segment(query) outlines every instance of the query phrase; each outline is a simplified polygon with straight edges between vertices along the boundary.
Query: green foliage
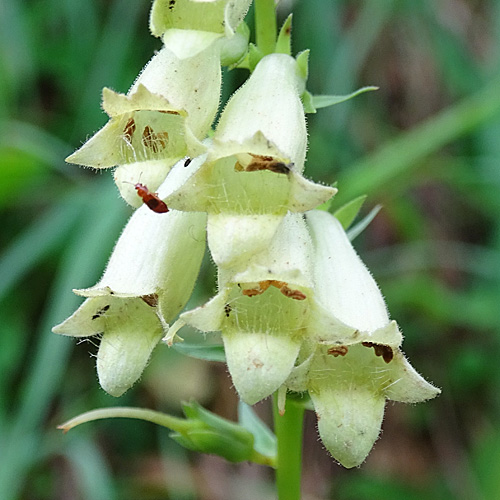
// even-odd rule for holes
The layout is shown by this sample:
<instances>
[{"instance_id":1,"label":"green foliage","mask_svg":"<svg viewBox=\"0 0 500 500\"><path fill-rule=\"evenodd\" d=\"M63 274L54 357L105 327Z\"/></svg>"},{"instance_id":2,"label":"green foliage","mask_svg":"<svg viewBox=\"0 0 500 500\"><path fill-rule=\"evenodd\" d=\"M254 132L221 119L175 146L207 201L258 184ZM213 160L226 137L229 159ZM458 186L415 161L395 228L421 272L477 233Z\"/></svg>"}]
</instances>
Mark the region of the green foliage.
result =
<instances>
[{"instance_id":1,"label":"green foliage","mask_svg":"<svg viewBox=\"0 0 500 500\"><path fill-rule=\"evenodd\" d=\"M336 210L333 214L340 222L346 231L350 226L358 214L367 198L367 195L362 195L352 200Z\"/></svg>"},{"instance_id":2,"label":"green foliage","mask_svg":"<svg viewBox=\"0 0 500 500\"><path fill-rule=\"evenodd\" d=\"M498 491L498 437L494 424L500 417L498 358L500 354L500 222L500 151L499 34L500 6L494 0L437 2L312 0L294 3L293 54L310 48L308 88L312 95L342 95L369 84L381 89L309 116L309 148L305 174L330 184L338 180L339 194L333 199L332 212L362 194L368 195L360 214L362 220L379 203L385 208L356 241L357 249L369 265L405 335L405 349L415 367L444 390L441 398L418 408L419 418L413 421L399 406L389 407L385 425L398 421L398 433L386 431L365 465L356 471L335 471L333 497L340 500L372 498L494 498ZM89 408L116 404L98 388L88 354L96 351L90 343L73 347L73 341L51 334L49 329L73 311L80 301L70 293L71 288L90 286L99 275L128 213L108 177L63 164L63 159L106 121L99 107L102 86L125 92L160 42L147 34L149 2L118 0L107 2L4 0L0 17L0 208L2 223L0 259L1 371L0 394L0 499L54 498L59 484L74 484L73 497L122 499L155 498L201 498L187 456L151 426L142 428L132 440L126 422L113 422L105 433L95 428L77 436L59 436L54 429L64 418ZM210 365L212 372L168 379L146 372L143 382L119 404L162 406L171 404L166 395L174 387L188 398L194 387L207 386L206 404L229 414L234 403L226 373ZM331 474L318 478L316 463L304 462L304 496L326 497ZM213 294L212 269L203 269L197 306ZM305 452L319 457L312 418L307 422ZM245 481L242 471L229 469L222 479L241 492ZM266 477L260 475L252 484L263 492L261 498L272 498ZM198 358L216 359L214 354L178 346ZM237 83L247 74L235 69L224 80ZM210 474L207 464L199 463L195 472ZM153 486L150 474L152 462L158 478ZM249 57L254 67L259 54L255 48ZM331 460L325 453L323 468L327 471ZM398 459L402 456L416 457L414 461ZM195 333L191 344L200 344Z\"/></svg>"}]
</instances>

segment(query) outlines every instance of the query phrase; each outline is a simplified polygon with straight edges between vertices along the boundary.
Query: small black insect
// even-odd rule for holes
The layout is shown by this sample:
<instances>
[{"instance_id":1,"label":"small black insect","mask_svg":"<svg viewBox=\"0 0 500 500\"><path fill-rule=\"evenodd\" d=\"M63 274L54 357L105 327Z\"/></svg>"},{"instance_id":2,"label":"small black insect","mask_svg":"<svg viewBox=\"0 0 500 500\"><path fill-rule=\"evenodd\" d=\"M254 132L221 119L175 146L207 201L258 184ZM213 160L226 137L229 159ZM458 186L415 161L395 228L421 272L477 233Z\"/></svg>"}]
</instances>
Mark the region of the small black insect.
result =
<instances>
[{"instance_id":1,"label":"small black insect","mask_svg":"<svg viewBox=\"0 0 500 500\"><path fill-rule=\"evenodd\" d=\"M108 311L110 307L110 305L105 305L100 309L92 316L92 320L94 320L100 317Z\"/></svg>"}]
</instances>

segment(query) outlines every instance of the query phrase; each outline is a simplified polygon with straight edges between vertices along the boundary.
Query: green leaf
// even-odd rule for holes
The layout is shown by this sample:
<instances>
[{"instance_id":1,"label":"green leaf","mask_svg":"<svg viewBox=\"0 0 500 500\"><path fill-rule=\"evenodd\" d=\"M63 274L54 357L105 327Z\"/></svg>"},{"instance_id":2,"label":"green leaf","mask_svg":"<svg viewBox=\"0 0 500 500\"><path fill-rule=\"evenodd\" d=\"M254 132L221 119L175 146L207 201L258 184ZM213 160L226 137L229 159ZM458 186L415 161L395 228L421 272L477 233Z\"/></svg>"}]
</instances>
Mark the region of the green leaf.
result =
<instances>
[{"instance_id":1,"label":"green leaf","mask_svg":"<svg viewBox=\"0 0 500 500\"><path fill-rule=\"evenodd\" d=\"M314 107L313 98L312 94L306 90L302 93L301 98L303 104L304 110L307 113L316 113L316 108Z\"/></svg>"},{"instance_id":2,"label":"green leaf","mask_svg":"<svg viewBox=\"0 0 500 500\"><path fill-rule=\"evenodd\" d=\"M408 131L404 132L369 155L356 162L340 172L338 181L344 187L336 198L336 202L358 196L363 193L368 193L372 196L377 193L390 191L397 187L402 177L407 178L422 167L424 158L433 153L452 141L470 132L500 115L500 94L498 90L500 85L500 78L496 77L489 82L477 92L454 105L445 109Z\"/></svg>"},{"instance_id":3,"label":"green leaf","mask_svg":"<svg viewBox=\"0 0 500 500\"><path fill-rule=\"evenodd\" d=\"M350 94L346 95L320 95L312 96L312 101L315 108L318 109L331 106L337 104L344 102L366 92L371 91L377 90L380 88L375 86L367 86L361 88Z\"/></svg>"},{"instance_id":4,"label":"green leaf","mask_svg":"<svg viewBox=\"0 0 500 500\"><path fill-rule=\"evenodd\" d=\"M0 274L3 278L0 282L0 299L26 274L55 248L68 238L68 234L77 223L86 205L88 199L86 193L71 193L72 196L66 197L62 202L55 205L53 209L35 219L34 223L27 227L20 234L0 256Z\"/></svg>"},{"instance_id":5,"label":"green leaf","mask_svg":"<svg viewBox=\"0 0 500 500\"><path fill-rule=\"evenodd\" d=\"M278 38L276 44L275 53L281 53L291 55L291 40L292 18L292 13L287 18L283 24L279 33Z\"/></svg>"},{"instance_id":6,"label":"green leaf","mask_svg":"<svg viewBox=\"0 0 500 500\"><path fill-rule=\"evenodd\" d=\"M359 234L365 230L375 217L381 209L383 205L376 205L370 212L370 213L348 231L347 230L347 235L352 242Z\"/></svg>"},{"instance_id":7,"label":"green leaf","mask_svg":"<svg viewBox=\"0 0 500 500\"><path fill-rule=\"evenodd\" d=\"M173 345L174 349L180 353L194 358L204 360L211 361L226 362L225 354L223 345L213 345L195 344L177 343Z\"/></svg>"},{"instance_id":8,"label":"green leaf","mask_svg":"<svg viewBox=\"0 0 500 500\"><path fill-rule=\"evenodd\" d=\"M362 195L350 201L339 208L333 214L341 223L345 231L350 226L358 214L368 195Z\"/></svg>"},{"instance_id":9,"label":"green leaf","mask_svg":"<svg viewBox=\"0 0 500 500\"><path fill-rule=\"evenodd\" d=\"M244 63L248 66L248 68L252 73L255 68L264 55L254 44L250 43L248 46L248 56L244 59ZM237 66L240 67L246 67L244 66Z\"/></svg>"},{"instance_id":10,"label":"green leaf","mask_svg":"<svg viewBox=\"0 0 500 500\"><path fill-rule=\"evenodd\" d=\"M277 453L277 439L273 432L268 428L256 414L252 408L244 402L240 401L238 407L239 423L254 436L254 449L265 456L271 457L275 457Z\"/></svg>"},{"instance_id":11,"label":"green leaf","mask_svg":"<svg viewBox=\"0 0 500 500\"><path fill-rule=\"evenodd\" d=\"M310 51L308 50L304 50L298 54L296 58L298 75L305 81L307 81L308 76L309 56Z\"/></svg>"}]
</instances>

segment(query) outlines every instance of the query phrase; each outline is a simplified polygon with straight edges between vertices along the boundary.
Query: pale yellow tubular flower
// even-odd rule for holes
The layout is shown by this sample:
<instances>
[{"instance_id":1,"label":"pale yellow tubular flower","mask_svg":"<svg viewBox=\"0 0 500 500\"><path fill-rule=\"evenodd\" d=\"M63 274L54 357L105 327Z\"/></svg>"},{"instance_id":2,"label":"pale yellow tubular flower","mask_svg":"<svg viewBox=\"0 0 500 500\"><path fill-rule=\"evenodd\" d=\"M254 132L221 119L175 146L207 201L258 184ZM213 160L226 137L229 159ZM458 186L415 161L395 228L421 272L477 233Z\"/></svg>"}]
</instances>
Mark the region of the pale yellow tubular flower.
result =
<instances>
[{"instance_id":1,"label":"pale yellow tubular flower","mask_svg":"<svg viewBox=\"0 0 500 500\"><path fill-rule=\"evenodd\" d=\"M230 37L236 28L245 16L252 0L155 0L152 7L150 19L150 29L153 35L160 37L173 29L188 30L213 33L214 35Z\"/></svg>"},{"instance_id":2,"label":"pale yellow tubular flower","mask_svg":"<svg viewBox=\"0 0 500 500\"><path fill-rule=\"evenodd\" d=\"M265 250L287 211L302 212L313 208L327 200L337 191L333 188L316 184L302 177L307 144L307 136L305 116L299 94L301 82L297 74L296 60L284 54L272 54L262 59L249 79L231 98L220 118L206 162L192 169L184 184L165 199L168 205L180 210L193 211L204 211L209 214L208 229L208 243L215 262L218 266L243 268L249 257Z\"/></svg>"},{"instance_id":3,"label":"pale yellow tubular flower","mask_svg":"<svg viewBox=\"0 0 500 500\"><path fill-rule=\"evenodd\" d=\"M221 76L219 49L216 43L204 45L193 55L186 55L183 48L186 40L181 38L169 48L165 47L158 52L145 67L127 95L117 93L107 88L103 89L103 108L110 117L109 122L79 149L67 158L67 162L98 168L118 167L115 172L115 180L122 195L129 204L138 207L142 203L135 190L135 183L145 184L153 193L163 181L173 165L182 157L200 155L205 149L201 142L209 131L219 103Z\"/></svg>"},{"instance_id":4,"label":"pale yellow tubular flower","mask_svg":"<svg viewBox=\"0 0 500 500\"><path fill-rule=\"evenodd\" d=\"M157 214L144 205L133 214L117 243L101 280L94 287L74 291L87 299L74 314L52 330L56 333L80 337L97 335L102 336L97 357L97 369L101 386L111 395L120 396L139 378L147 363L153 349L168 328L168 322L172 321L185 305L192 291L198 274L205 248L205 235L206 215L199 213L192 214L173 211L163 214Z\"/></svg>"},{"instance_id":5,"label":"pale yellow tubular flower","mask_svg":"<svg viewBox=\"0 0 500 500\"><path fill-rule=\"evenodd\" d=\"M440 391L426 381L413 369L400 350L402 337L396 323L390 320L381 292L369 272L356 253L340 223L328 212L314 211L306 214L315 249L313 268L315 298L318 305L312 319L315 340L318 346L304 362L304 366L296 368L297 373L292 375L290 385L299 390L306 388L311 396L318 418L318 428L322 441L335 459L348 468L361 464L369 453L380 432L386 399L415 403L435 397ZM350 327L354 332L350 340L341 338Z\"/></svg>"},{"instance_id":6,"label":"pale yellow tubular flower","mask_svg":"<svg viewBox=\"0 0 500 500\"><path fill-rule=\"evenodd\" d=\"M229 370L235 387L241 399L251 405L267 397L280 387L289 375L293 367L306 332L311 292L310 257L311 243L301 215L289 214L282 222L266 253L257 256L249 262L245 271L235 274L219 269L219 293L205 305L181 315L179 323L171 328L175 330L184 324L188 324L202 331L221 331Z\"/></svg>"}]
</instances>

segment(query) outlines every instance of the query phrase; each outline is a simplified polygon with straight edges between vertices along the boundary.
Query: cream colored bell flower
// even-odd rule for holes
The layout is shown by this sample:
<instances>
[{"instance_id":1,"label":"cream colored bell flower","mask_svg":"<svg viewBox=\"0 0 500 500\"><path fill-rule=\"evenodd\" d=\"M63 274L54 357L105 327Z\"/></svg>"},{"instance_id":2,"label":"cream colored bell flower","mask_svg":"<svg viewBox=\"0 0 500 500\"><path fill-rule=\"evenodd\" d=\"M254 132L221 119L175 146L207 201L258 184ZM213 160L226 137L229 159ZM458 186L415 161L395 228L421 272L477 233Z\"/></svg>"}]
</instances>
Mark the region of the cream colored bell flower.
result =
<instances>
[{"instance_id":1,"label":"cream colored bell flower","mask_svg":"<svg viewBox=\"0 0 500 500\"><path fill-rule=\"evenodd\" d=\"M191 211L203 211L209 213L208 228L208 242L215 264L225 268L243 268L249 257L265 250L287 211L302 212L309 210L324 202L335 193L336 189L316 184L302 177L307 144L307 136L305 116L300 97L301 81L297 74L296 60L284 54L272 54L262 59L246 83L233 95L222 114L205 162L191 167L190 175L180 187L169 194L165 200L168 205L180 210Z\"/></svg>"},{"instance_id":2,"label":"cream colored bell flower","mask_svg":"<svg viewBox=\"0 0 500 500\"><path fill-rule=\"evenodd\" d=\"M311 290L310 261L310 238L301 215L289 214L282 222L267 252L249 261L245 271L234 274L219 269L219 293L206 304L193 310L182 314L177 323L172 326L166 341L171 343L178 329L186 323L204 332L221 331L229 370L235 387L242 400L249 404L253 404L270 395L282 385L292 370L306 331Z\"/></svg>"},{"instance_id":3,"label":"cream colored bell flower","mask_svg":"<svg viewBox=\"0 0 500 500\"><path fill-rule=\"evenodd\" d=\"M200 50L196 55L186 56L179 47L180 56L170 48L165 47L156 54L146 66L126 96L105 88L103 92L103 108L110 117L109 122L79 149L67 158L68 162L96 168L106 168L118 165L114 176L123 197L136 208L142 203L135 190L135 184L140 182L154 192L163 181L173 165L182 157L200 155L205 149L201 142L209 130L218 107L221 82L219 48L213 43Z\"/></svg>"},{"instance_id":4,"label":"cream colored bell flower","mask_svg":"<svg viewBox=\"0 0 500 500\"><path fill-rule=\"evenodd\" d=\"M150 19L150 29L152 34L159 37L173 30L185 30L210 33L216 36L224 36L229 37L234 34L236 28L245 16L251 4L251 0L155 0L152 7Z\"/></svg>"},{"instance_id":5,"label":"cream colored bell flower","mask_svg":"<svg viewBox=\"0 0 500 500\"><path fill-rule=\"evenodd\" d=\"M79 337L102 336L97 357L97 369L101 386L111 395L120 396L139 378L147 363L153 349L168 328L168 324L182 310L190 296L198 274L205 248L205 235L206 215L199 213L190 214L174 211L157 214L144 205L134 213L126 226L115 247L102 278L94 287L74 291L87 299L75 313L52 330L56 333Z\"/></svg>"},{"instance_id":6,"label":"cream colored bell flower","mask_svg":"<svg viewBox=\"0 0 500 500\"><path fill-rule=\"evenodd\" d=\"M314 246L313 273L316 312L311 314L311 324L317 347L309 344L305 350L306 360L293 370L286 385L295 390L308 390L318 417L318 428L322 441L335 459L348 468L361 464L369 453L380 432L386 399L416 404L434 397L441 392L422 378L408 362L401 351L402 336L395 322L390 321L385 303L376 283L356 253L340 223L328 212L314 211L306 215ZM349 328L355 331L348 341L343 337Z\"/></svg>"}]
</instances>

